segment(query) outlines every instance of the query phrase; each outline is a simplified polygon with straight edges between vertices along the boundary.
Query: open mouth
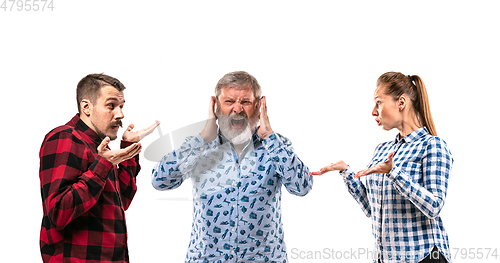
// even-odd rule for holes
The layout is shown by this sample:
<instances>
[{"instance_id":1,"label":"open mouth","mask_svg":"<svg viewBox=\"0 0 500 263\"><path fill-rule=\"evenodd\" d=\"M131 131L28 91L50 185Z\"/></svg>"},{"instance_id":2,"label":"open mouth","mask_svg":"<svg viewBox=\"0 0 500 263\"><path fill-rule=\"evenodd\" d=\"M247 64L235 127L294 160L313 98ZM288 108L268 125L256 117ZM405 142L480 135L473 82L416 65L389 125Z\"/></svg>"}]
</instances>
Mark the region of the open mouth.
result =
<instances>
[{"instance_id":1,"label":"open mouth","mask_svg":"<svg viewBox=\"0 0 500 263\"><path fill-rule=\"evenodd\" d=\"M245 127L246 123L246 119L244 118L240 119L232 119L231 122L232 127L236 129L241 129Z\"/></svg>"}]
</instances>

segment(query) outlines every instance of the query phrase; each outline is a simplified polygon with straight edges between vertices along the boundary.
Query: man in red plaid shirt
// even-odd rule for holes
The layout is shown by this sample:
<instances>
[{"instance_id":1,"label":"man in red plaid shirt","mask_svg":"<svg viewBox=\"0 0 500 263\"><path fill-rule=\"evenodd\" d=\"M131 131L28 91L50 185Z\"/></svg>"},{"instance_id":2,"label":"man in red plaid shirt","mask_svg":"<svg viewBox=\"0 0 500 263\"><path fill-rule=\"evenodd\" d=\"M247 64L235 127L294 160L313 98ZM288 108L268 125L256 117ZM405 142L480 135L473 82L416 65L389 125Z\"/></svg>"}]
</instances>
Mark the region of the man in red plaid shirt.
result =
<instances>
[{"instance_id":1,"label":"man in red plaid shirt","mask_svg":"<svg viewBox=\"0 0 500 263\"><path fill-rule=\"evenodd\" d=\"M121 121L124 117L122 110L125 102L123 91L126 87L115 78L102 74L90 74L82 79L77 86L77 99L79 112L67 124L57 127L46 135L40 150L40 169L39 173L43 206L43 217L40 238L41 254L44 262L128 262L127 233L124 211L128 209L137 189L136 177L140 169L138 154L141 150L140 140L152 132L159 124L158 122L140 131L133 131L133 124L129 125L123 135L120 150L111 150L108 146L109 141L117 138L118 129L122 126Z\"/></svg>"}]
</instances>

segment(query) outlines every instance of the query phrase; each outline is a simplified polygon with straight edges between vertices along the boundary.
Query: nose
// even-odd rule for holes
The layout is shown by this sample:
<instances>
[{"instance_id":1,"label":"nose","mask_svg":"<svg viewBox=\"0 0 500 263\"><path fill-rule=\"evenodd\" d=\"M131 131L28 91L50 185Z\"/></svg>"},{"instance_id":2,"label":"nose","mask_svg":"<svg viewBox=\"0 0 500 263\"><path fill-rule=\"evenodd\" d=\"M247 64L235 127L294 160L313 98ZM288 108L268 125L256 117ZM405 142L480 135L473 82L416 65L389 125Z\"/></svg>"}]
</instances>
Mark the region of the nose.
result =
<instances>
[{"instance_id":1,"label":"nose","mask_svg":"<svg viewBox=\"0 0 500 263\"><path fill-rule=\"evenodd\" d=\"M124 117L124 115L121 107L117 107L117 110L115 114L115 119L120 120L118 119L123 119Z\"/></svg>"},{"instance_id":2,"label":"nose","mask_svg":"<svg viewBox=\"0 0 500 263\"><path fill-rule=\"evenodd\" d=\"M238 114L242 112L244 110L242 105L238 102L237 101L234 105L232 110L234 111L232 112L238 113Z\"/></svg>"},{"instance_id":3,"label":"nose","mask_svg":"<svg viewBox=\"0 0 500 263\"><path fill-rule=\"evenodd\" d=\"M378 116L379 115L378 112L377 106L375 106L372 111L372 116Z\"/></svg>"}]
</instances>

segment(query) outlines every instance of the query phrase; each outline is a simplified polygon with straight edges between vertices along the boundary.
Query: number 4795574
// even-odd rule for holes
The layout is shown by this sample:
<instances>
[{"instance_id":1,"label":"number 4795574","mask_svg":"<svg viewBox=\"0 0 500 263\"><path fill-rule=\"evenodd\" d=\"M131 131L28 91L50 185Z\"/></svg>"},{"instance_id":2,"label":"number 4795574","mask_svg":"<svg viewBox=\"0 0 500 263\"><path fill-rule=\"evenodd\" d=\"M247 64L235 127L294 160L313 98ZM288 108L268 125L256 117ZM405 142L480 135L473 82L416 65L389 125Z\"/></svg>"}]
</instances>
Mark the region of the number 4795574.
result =
<instances>
[{"instance_id":1,"label":"number 4795574","mask_svg":"<svg viewBox=\"0 0 500 263\"><path fill-rule=\"evenodd\" d=\"M458 255L461 259L488 259L492 258L496 260L498 257L497 249L495 248L468 248L470 249L464 248L455 248L451 249L455 251L453 258L456 259Z\"/></svg>"},{"instance_id":2,"label":"number 4795574","mask_svg":"<svg viewBox=\"0 0 500 263\"><path fill-rule=\"evenodd\" d=\"M48 10L53 11L54 7L53 2L53 0L3 0L2 5L1 3L0 8L4 11L43 11Z\"/></svg>"}]
</instances>

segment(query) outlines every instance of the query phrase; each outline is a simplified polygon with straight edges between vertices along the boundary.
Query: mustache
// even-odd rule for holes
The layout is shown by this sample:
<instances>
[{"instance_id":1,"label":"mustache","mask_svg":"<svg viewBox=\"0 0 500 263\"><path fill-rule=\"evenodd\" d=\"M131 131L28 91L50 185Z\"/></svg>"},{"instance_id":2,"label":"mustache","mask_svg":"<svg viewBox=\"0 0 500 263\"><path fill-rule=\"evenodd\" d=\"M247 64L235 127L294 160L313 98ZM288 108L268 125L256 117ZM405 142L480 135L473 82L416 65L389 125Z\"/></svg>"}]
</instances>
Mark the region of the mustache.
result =
<instances>
[{"instance_id":1,"label":"mustache","mask_svg":"<svg viewBox=\"0 0 500 263\"><path fill-rule=\"evenodd\" d=\"M232 112L234 113L230 113L228 116L229 120L231 120L238 117L243 118L246 120L248 119L248 116L245 112L239 113Z\"/></svg>"},{"instance_id":2,"label":"mustache","mask_svg":"<svg viewBox=\"0 0 500 263\"><path fill-rule=\"evenodd\" d=\"M247 116L246 112L236 113L237 112L232 112L228 115L224 114L221 113L220 108L221 107L217 107L216 110L215 115L218 117L225 117L229 120L231 120L236 117L242 117L248 120L248 114Z\"/></svg>"},{"instance_id":3,"label":"mustache","mask_svg":"<svg viewBox=\"0 0 500 263\"><path fill-rule=\"evenodd\" d=\"M110 123L109 127L118 126L122 128L123 126L122 121L120 120L116 120L118 121L114 121Z\"/></svg>"}]
</instances>

